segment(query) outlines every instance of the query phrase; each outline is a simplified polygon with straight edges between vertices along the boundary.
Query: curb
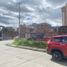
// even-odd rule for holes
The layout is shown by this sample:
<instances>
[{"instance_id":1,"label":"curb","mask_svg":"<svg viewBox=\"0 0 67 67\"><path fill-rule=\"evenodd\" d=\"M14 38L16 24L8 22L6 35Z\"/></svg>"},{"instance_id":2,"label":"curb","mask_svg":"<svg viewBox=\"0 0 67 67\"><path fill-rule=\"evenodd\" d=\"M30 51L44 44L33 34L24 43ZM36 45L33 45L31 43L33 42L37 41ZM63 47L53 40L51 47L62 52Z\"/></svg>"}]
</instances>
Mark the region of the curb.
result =
<instances>
[{"instance_id":1,"label":"curb","mask_svg":"<svg viewBox=\"0 0 67 67\"><path fill-rule=\"evenodd\" d=\"M31 50L36 51L42 52L46 52L46 49L36 48L25 46L17 46L9 44L5 44L8 46L14 47L18 48Z\"/></svg>"},{"instance_id":2,"label":"curb","mask_svg":"<svg viewBox=\"0 0 67 67\"><path fill-rule=\"evenodd\" d=\"M26 49L37 51L42 52L46 52L46 49L35 48L24 46L19 46L19 48Z\"/></svg>"}]
</instances>

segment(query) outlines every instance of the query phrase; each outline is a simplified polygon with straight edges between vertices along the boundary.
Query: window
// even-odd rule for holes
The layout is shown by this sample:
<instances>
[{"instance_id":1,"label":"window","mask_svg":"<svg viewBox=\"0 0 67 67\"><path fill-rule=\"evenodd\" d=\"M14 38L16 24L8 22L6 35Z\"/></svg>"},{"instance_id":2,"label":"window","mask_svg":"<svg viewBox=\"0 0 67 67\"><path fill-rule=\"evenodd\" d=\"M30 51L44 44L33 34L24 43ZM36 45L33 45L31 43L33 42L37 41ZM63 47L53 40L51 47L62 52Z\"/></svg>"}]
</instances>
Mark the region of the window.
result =
<instances>
[{"instance_id":1,"label":"window","mask_svg":"<svg viewBox=\"0 0 67 67\"><path fill-rule=\"evenodd\" d=\"M55 37L57 38L53 38L52 41L55 42L62 42L62 39L64 38L60 37Z\"/></svg>"},{"instance_id":2,"label":"window","mask_svg":"<svg viewBox=\"0 0 67 67\"><path fill-rule=\"evenodd\" d=\"M66 43L67 43L67 37L63 37L63 42Z\"/></svg>"}]
</instances>

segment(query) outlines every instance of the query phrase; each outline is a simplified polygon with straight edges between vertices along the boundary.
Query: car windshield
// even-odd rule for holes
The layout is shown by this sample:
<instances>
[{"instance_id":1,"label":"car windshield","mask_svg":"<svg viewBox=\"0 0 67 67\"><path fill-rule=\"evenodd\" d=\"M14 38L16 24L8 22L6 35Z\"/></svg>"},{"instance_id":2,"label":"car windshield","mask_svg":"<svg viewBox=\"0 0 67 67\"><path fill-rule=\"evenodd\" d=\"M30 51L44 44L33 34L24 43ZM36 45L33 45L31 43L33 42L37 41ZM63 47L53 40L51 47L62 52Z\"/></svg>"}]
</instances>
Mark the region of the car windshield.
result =
<instances>
[{"instance_id":1,"label":"car windshield","mask_svg":"<svg viewBox=\"0 0 67 67\"><path fill-rule=\"evenodd\" d=\"M54 42L60 42L67 43L67 37L66 36L64 37L56 37L51 40Z\"/></svg>"}]
</instances>

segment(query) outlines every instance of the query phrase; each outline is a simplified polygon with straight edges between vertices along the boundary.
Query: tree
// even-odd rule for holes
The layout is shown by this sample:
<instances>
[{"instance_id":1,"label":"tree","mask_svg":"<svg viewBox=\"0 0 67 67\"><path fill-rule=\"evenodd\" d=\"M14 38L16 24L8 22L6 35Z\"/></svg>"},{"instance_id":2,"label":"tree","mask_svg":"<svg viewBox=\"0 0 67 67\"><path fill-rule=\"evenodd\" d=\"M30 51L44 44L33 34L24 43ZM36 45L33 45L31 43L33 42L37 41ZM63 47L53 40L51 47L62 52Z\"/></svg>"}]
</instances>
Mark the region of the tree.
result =
<instances>
[{"instance_id":1,"label":"tree","mask_svg":"<svg viewBox=\"0 0 67 67\"><path fill-rule=\"evenodd\" d=\"M12 27L5 27L4 29L3 27L3 32L5 36L14 37L16 33L15 29Z\"/></svg>"},{"instance_id":2,"label":"tree","mask_svg":"<svg viewBox=\"0 0 67 67\"><path fill-rule=\"evenodd\" d=\"M45 33L48 29L50 32L51 27L52 26L46 23L41 23L36 26L36 31L43 33L41 32Z\"/></svg>"}]
</instances>

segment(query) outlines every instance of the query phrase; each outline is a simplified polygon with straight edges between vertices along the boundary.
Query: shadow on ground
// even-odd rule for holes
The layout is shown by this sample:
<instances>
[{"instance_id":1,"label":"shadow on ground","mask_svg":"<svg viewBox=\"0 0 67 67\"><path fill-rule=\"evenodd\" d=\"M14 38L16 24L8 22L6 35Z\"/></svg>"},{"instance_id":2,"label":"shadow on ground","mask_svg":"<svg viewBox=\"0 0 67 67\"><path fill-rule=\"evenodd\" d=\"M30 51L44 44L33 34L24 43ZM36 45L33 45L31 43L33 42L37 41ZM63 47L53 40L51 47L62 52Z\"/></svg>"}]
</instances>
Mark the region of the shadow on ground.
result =
<instances>
[{"instance_id":1,"label":"shadow on ground","mask_svg":"<svg viewBox=\"0 0 67 67\"><path fill-rule=\"evenodd\" d=\"M65 66L67 66L67 59L64 59L60 61L58 61L51 59L51 61L59 64Z\"/></svg>"}]
</instances>

